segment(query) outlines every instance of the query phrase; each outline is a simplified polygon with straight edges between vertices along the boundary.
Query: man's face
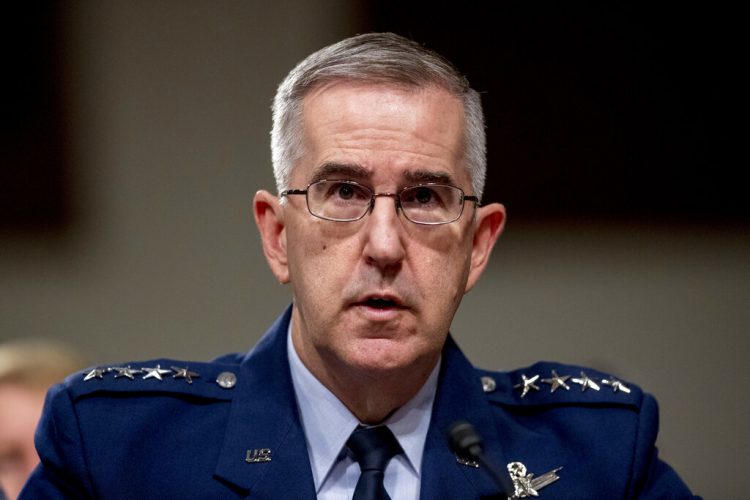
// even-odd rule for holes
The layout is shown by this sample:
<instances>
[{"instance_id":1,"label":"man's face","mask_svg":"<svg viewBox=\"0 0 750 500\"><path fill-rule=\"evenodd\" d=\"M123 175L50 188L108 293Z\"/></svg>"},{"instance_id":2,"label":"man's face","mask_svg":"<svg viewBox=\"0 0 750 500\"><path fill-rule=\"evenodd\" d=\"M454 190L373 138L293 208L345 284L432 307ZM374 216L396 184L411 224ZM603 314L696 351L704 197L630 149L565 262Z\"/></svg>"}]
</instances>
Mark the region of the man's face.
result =
<instances>
[{"instance_id":1,"label":"man's face","mask_svg":"<svg viewBox=\"0 0 750 500\"><path fill-rule=\"evenodd\" d=\"M301 358L313 373L356 373L373 376L407 368L422 373L429 371L437 360L460 300L480 275L486 256L476 255L474 237L483 207L475 220L474 203L467 202L460 220L445 225L427 226L412 223L397 211L393 198L377 198L372 213L355 222L335 222L312 217L305 205L304 196L289 196L286 206L277 206L279 217L279 247L282 257L270 263L279 280L291 282L294 294L293 341ZM312 91L304 100L304 155L292 172L291 187L300 189L319 179L353 180L379 193L395 193L407 186L432 180L454 185L471 195L471 180L463 162L464 114L460 100L439 88L419 89L345 82L324 86ZM503 224L499 214L495 226Z\"/></svg>"},{"instance_id":2,"label":"man's face","mask_svg":"<svg viewBox=\"0 0 750 500\"><path fill-rule=\"evenodd\" d=\"M14 384L6 383L0 385L0 484L10 498L15 498L33 469L39 461L33 442L35 429L40 416L44 400L45 390L29 388Z\"/></svg>"}]
</instances>

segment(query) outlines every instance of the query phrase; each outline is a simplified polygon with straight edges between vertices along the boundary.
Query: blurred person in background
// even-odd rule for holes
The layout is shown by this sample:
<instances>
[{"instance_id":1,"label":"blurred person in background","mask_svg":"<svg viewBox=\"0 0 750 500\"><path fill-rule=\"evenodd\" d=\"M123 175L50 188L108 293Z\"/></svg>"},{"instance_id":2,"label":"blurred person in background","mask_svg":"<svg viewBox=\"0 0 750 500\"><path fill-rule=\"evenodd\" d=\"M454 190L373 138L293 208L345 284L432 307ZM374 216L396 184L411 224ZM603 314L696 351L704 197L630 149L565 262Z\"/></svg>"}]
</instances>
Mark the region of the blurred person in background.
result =
<instances>
[{"instance_id":1,"label":"blurred person in background","mask_svg":"<svg viewBox=\"0 0 750 500\"><path fill-rule=\"evenodd\" d=\"M34 445L34 432L41 413L47 389L54 384L62 381L67 374L84 366L82 358L71 349L61 344L49 341L18 341L0 343L0 500L4 493L9 500L16 498L26 480L39 461Z\"/></svg>"}]
</instances>

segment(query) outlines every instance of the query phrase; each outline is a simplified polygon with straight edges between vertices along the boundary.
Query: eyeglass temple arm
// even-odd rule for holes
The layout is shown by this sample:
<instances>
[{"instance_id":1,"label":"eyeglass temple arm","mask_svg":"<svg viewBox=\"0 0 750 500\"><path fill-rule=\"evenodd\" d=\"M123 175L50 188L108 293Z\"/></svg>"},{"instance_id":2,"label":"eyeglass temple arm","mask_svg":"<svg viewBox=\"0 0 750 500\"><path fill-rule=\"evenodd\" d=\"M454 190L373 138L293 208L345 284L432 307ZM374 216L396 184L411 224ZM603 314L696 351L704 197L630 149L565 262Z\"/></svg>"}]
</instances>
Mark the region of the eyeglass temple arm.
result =
<instances>
[{"instance_id":1,"label":"eyeglass temple arm","mask_svg":"<svg viewBox=\"0 0 750 500\"><path fill-rule=\"evenodd\" d=\"M283 191L278 195L282 197L290 195L306 195L307 193L307 189L302 190L298 189L291 189Z\"/></svg>"}]
</instances>

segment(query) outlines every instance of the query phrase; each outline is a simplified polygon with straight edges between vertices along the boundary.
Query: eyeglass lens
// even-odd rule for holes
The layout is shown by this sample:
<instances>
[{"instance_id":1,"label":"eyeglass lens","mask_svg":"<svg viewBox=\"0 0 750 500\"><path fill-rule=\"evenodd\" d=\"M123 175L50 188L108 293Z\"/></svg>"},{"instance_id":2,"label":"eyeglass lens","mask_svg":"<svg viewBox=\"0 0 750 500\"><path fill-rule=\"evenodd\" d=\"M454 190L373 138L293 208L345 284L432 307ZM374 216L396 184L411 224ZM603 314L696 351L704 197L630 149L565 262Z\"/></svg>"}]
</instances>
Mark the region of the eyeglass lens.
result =
<instances>
[{"instance_id":1,"label":"eyeglass lens","mask_svg":"<svg viewBox=\"0 0 750 500\"><path fill-rule=\"evenodd\" d=\"M374 192L366 187L352 181L335 181L323 180L309 185L307 192L308 207L312 214L322 218L339 221L348 221L360 219L368 212ZM457 187L446 185L431 184L407 187L399 193L400 205L405 216L413 222L430 224L450 222L457 219L461 214L463 206L463 192Z\"/></svg>"}]
</instances>

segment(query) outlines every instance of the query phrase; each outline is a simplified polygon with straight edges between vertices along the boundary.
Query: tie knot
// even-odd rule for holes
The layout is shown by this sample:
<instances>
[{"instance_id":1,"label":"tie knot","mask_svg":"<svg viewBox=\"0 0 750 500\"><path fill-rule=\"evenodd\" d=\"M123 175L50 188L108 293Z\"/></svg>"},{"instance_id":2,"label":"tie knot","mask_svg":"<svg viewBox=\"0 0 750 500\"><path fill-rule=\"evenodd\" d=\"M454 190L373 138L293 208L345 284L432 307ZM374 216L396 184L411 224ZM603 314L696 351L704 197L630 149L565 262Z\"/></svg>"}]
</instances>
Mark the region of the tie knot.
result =
<instances>
[{"instance_id":1,"label":"tie knot","mask_svg":"<svg viewBox=\"0 0 750 500\"><path fill-rule=\"evenodd\" d=\"M375 427L365 427L359 426L353 431L347 442L347 446L353 455L354 459L358 462L361 471L371 470L384 471L391 458L402 451L400 446L396 438L387 426L382 425Z\"/></svg>"}]
</instances>

